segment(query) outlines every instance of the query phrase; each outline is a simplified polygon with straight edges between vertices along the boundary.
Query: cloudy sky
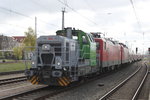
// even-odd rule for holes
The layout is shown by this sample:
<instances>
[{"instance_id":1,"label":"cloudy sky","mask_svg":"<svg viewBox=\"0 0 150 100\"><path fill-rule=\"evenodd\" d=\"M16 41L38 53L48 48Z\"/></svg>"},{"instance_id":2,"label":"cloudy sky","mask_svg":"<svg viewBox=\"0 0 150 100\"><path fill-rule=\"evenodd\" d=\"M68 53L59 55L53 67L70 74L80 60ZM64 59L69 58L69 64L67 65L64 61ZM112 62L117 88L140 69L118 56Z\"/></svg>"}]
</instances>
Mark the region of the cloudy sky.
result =
<instances>
[{"instance_id":1,"label":"cloudy sky","mask_svg":"<svg viewBox=\"0 0 150 100\"><path fill-rule=\"evenodd\" d=\"M62 20L61 11L64 6L66 8L65 19L65 27L75 27L76 29L80 29L86 32L102 32L106 34L104 36L113 38L126 44L133 50L137 47L139 48L139 52L143 53L144 50L145 52L149 46L150 48L150 15L149 11L150 7L150 0L132 0L133 2L136 13L136 17L134 11L134 10L131 4L131 0L0 0L0 34L1 34L9 36L22 36L27 29L29 27L30 27L34 28L35 22L35 15L37 18L37 32L38 36L55 34L56 30L61 29L61 18Z\"/></svg>"}]
</instances>

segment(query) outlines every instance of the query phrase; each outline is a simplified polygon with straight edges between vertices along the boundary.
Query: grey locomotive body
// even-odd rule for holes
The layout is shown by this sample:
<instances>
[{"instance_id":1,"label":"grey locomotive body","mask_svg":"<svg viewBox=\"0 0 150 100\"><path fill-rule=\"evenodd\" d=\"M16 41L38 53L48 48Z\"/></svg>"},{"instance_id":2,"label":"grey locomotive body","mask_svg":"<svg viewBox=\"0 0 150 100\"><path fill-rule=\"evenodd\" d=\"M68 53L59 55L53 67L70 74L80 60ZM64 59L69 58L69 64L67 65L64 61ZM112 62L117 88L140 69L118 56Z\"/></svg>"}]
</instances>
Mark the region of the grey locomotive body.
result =
<instances>
[{"instance_id":1,"label":"grey locomotive body","mask_svg":"<svg viewBox=\"0 0 150 100\"><path fill-rule=\"evenodd\" d=\"M39 84L39 83L43 84L52 85L56 85L67 86L71 81L76 80L76 77L74 77L74 73L73 71L74 69L77 65L77 59L79 55L78 46L77 41L61 36L42 36L37 39L37 47L32 58L32 66L27 76L31 78L30 81L34 84ZM34 77L31 77L32 76Z\"/></svg>"}]
</instances>

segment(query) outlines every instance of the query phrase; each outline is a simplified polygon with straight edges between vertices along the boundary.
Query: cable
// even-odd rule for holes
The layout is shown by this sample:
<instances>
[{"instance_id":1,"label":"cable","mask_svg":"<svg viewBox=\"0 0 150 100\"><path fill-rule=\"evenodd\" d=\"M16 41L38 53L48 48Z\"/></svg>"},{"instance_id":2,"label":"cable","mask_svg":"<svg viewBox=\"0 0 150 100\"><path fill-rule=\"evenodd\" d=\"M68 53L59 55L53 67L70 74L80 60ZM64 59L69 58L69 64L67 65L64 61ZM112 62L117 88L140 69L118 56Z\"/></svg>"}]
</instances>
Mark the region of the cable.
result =
<instances>
[{"instance_id":1,"label":"cable","mask_svg":"<svg viewBox=\"0 0 150 100\"><path fill-rule=\"evenodd\" d=\"M89 4L87 0L84 0L84 1L87 5L87 6L91 8L91 10L95 11L93 10L96 10Z\"/></svg>"},{"instance_id":2,"label":"cable","mask_svg":"<svg viewBox=\"0 0 150 100\"><path fill-rule=\"evenodd\" d=\"M130 2L132 6L134 12L137 22L138 25L140 30L141 30L143 37L143 55L144 53L144 32L142 30L141 24L136 12L136 10L134 4L132 0L130 0Z\"/></svg>"},{"instance_id":3,"label":"cable","mask_svg":"<svg viewBox=\"0 0 150 100\"><path fill-rule=\"evenodd\" d=\"M64 0L64 2L67 6L68 5L67 0Z\"/></svg>"},{"instance_id":4,"label":"cable","mask_svg":"<svg viewBox=\"0 0 150 100\"><path fill-rule=\"evenodd\" d=\"M77 14L81 16L95 25L99 25L87 17L78 12L67 4L61 1L62 0L56 0L59 2L64 5L68 8L77 13Z\"/></svg>"},{"instance_id":5,"label":"cable","mask_svg":"<svg viewBox=\"0 0 150 100\"><path fill-rule=\"evenodd\" d=\"M16 11L2 7L0 7L0 9L2 9L6 11L14 13L21 16L26 17L33 20L35 19L29 16ZM50 24L40 19L37 19L44 23L48 25L55 26L53 27L58 27L58 26L54 24Z\"/></svg>"},{"instance_id":6,"label":"cable","mask_svg":"<svg viewBox=\"0 0 150 100\"><path fill-rule=\"evenodd\" d=\"M33 18L24 14L17 12L13 10L2 7L0 7L0 9L2 9L6 11L14 13L21 16L27 17L31 19L33 19Z\"/></svg>"},{"instance_id":7,"label":"cable","mask_svg":"<svg viewBox=\"0 0 150 100\"><path fill-rule=\"evenodd\" d=\"M144 32L142 32L142 29L140 21L137 15L136 10L134 6L134 4L132 0L130 0L131 6L132 4L133 11L135 15L137 23L139 27L139 28L143 34L144 36Z\"/></svg>"}]
</instances>

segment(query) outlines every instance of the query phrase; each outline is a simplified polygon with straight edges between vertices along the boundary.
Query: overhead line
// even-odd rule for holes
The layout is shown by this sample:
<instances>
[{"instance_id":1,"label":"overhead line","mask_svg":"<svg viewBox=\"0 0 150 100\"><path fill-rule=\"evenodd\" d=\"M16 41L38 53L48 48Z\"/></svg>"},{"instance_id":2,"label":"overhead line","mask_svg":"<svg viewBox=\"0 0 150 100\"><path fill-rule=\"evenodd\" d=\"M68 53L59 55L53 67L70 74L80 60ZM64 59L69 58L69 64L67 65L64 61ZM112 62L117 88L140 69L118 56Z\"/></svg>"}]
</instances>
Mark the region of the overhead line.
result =
<instances>
[{"instance_id":1,"label":"overhead line","mask_svg":"<svg viewBox=\"0 0 150 100\"><path fill-rule=\"evenodd\" d=\"M31 19L33 19L33 18L24 14L17 12L13 10L2 7L0 7L0 9L2 9L6 11L14 13L22 16L27 17Z\"/></svg>"},{"instance_id":2,"label":"overhead line","mask_svg":"<svg viewBox=\"0 0 150 100\"><path fill-rule=\"evenodd\" d=\"M16 11L2 7L0 7L0 9L2 9L6 11L14 13L18 15L26 17L32 19L33 20L35 19L29 16ZM49 25L53 26L58 27L57 25L48 23L40 19L37 19L44 23L48 25Z\"/></svg>"},{"instance_id":3,"label":"overhead line","mask_svg":"<svg viewBox=\"0 0 150 100\"><path fill-rule=\"evenodd\" d=\"M87 6L91 8L91 10L94 10L94 8L89 4L87 0L84 0L84 1L87 5Z\"/></svg>"},{"instance_id":4,"label":"overhead line","mask_svg":"<svg viewBox=\"0 0 150 100\"><path fill-rule=\"evenodd\" d=\"M81 16L92 23L96 25L99 25L87 17L83 15L71 7L67 4L61 1L62 0L56 0L67 7Z\"/></svg>"},{"instance_id":5,"label":"overhead line","mask_svg":"<svg viewBox=\"0 0 150 100\"><path fill-rule=\"evenodd\" d=\"M134 14L136 18L137 23L139 27L139 28L141 31L142 33L142 29L140 21L137 15L137 14L134 4L132 0L130 0L130 2L132 6ZM144 33L144 32L143 31L143 33Z\"/></svg>"}]
</instances>

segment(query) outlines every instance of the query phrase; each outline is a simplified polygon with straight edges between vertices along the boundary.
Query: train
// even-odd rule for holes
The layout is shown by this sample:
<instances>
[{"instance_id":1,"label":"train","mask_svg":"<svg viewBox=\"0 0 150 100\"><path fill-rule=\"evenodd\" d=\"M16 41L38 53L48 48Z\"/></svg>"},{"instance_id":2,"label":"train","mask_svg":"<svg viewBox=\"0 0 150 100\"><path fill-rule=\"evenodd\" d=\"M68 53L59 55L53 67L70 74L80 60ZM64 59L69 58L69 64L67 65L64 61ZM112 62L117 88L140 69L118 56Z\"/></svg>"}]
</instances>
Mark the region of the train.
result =
<instances>
[{"instance_id":1,"label":"train","mask_svg":"<svg viewBox=\"0 0 150 100\"><path fill-rule=\"evenodd\" d=\"M68 27L63 30L57 30L56 35L42 36L39 37L36 42L36 48L33 54L31 61L31 68L25 70L25 76L26 74L28 80L33 84L41 84L53 86L67 86L82 79L91 75L98 74L100 74L107 71L116 69L122 65L134 62L142 59L142 56L133 54L131 53L130 52L127 46L123 44L108 38L102 38L100 34L98 33L87 33L81 30L75 30L77 29L70 27Z\"/></svg>"}]
</instances>

